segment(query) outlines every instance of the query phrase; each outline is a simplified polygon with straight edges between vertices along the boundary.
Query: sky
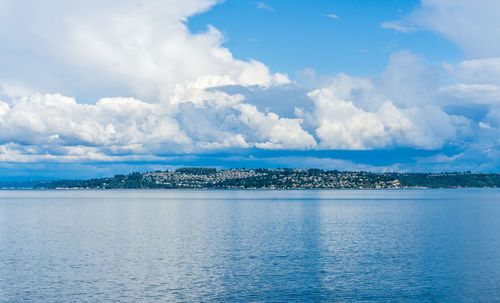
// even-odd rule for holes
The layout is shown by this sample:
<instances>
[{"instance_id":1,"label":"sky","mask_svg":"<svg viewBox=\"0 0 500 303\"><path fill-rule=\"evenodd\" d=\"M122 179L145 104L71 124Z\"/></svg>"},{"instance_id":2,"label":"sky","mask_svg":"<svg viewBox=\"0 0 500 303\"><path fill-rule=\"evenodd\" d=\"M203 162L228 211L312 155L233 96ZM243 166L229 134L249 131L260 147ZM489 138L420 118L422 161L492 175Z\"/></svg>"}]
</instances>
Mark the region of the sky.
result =
<instances>
[{"instance_id":1,"label":"sky","mask_svg":"<svg viewBox=\"0 0 500 303\"><path fill-rule=\"evenodd\" d=\"M500 21L497 17L500 5L496 0L341 1L151 0L78 0L70 1L0 0L0 179L79 178L110 176L115 174L190 166L233 168L277 167L409 172L471 171L478 172L500 172Z\"/></svg>"}]
</instances>

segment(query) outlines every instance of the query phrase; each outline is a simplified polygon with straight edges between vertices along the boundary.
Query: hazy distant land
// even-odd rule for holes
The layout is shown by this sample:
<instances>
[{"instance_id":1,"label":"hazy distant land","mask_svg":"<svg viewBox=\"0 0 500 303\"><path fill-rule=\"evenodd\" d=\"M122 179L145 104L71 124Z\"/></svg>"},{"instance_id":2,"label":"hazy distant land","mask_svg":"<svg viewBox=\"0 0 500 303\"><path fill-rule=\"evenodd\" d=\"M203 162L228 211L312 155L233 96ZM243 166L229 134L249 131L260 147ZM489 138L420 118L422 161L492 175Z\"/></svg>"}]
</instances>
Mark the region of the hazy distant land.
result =
<instances>
[{"instance_id":1,"label":"hazy distant land","mask_svg":"<svg viewBox=\"0 0 500 303\"><path fill-rule=\"evenodd\" d=\"M126 175L118 175L108 178L99 178L84 180L30 181L8 182L0 182L0 189L387 189L410 188L467 188L500 187L500 174L486 173L474 173L468 172L458 173L381 173L309 169L228 169L218 170L214 168L192 168L188 167L170 171L159 171L142 173L136 172Z\"/></svg>"}]
</instances>

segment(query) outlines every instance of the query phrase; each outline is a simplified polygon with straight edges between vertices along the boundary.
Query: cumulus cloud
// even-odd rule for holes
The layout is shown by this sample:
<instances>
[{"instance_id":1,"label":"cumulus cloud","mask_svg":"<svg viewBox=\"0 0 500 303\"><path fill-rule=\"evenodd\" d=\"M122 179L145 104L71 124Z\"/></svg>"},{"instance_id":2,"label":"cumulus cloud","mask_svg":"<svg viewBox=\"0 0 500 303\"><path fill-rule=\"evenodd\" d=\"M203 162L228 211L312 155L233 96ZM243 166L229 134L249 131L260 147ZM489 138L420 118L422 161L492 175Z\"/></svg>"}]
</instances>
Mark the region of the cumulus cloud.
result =
<instances>
[{"instance_id":1,"label":"cumulus cloud","mask_svg":"<svg viewBox=\"0 0 500 303\"><path fill-rule=\"evenodd\" d=\"M61 147L85 147L98 148L102 151L114 154L129 153L141 153L154 151L160 149L164 145L186 145L191 141L183 132L175 120L158 112L157 105L150 104L131 98L102 98L94 105L78 104L74 99L57 94L36 94L11 100L10 104L4 102L0 105L2 109L0 113L0 142L5 144L13 142L25 145L31 145L43 150L44 153L58 154Z\"/></svg>"},{"instance_id":2,"label":"cumulus cloud","mask_svg":"<svg viewBox=\"0 0 500 303\"><path fill-rule=\"evenodd\" d=\"M491 58L486 58L467 60L462 61L455 65L449 64L444 64L444 67L449 74L458 79L464 81L480 83L496 84L500 85L500 57L493 57Z\"/></svg>"},{"instance_id":3,"label":"cumulus cloud","mask_svg":"<svg viewBox=\"0 0 500 303\"><path fill-rule=\"evenodd\" d=\"M473 58L492 57L500 56L500 20L498 17L498 11L500 11L500 2L496 0L483 0L479 1L461 0L422 0L419 8L401 20L391 22L383 23L382 27L394 29L403 32L410 32L417 29L431 30L443 35L458 45L466 52L468 56Z\"/></svg>"},{"instance_id":4,"label":"cumulus cloud","mask_svg":"<svg viewBox=\"0 0 500 303\"><path fill-rule=\"evenodd\" d=\"M20 145L33 147L33 153L37 154L52 155L54 159L60 156L62 160L70 156L92 159L109 160L114 156L129 155L141 155L146 156L167 153L179 153L200 152L217 149L257 147L267 149L305 149L314 147L316 143L313 137L301 128L300 119L281 118L275 113L263 113L258 111L255 106L239 102L215 102L206 101L202 104L187 102L183 103L174 111L159 104L152 104L131 98L102 98L94 105L76 103L75 99L56 94L35 94L12 99L10 103L0 101L0 143L9 148L3 150L4 154L13 155L16 150L20 153L26 151L18 149Z\"/></svg>"},{"instance_id":5,"label":"cumulus cloud","mask_svg":"<svg viewBox=\"0 0 500 303\"><path fill-rule=\"evenodd\" d=\"M470 84L459 83L440 88L440 92L448 96L452 96L456 99L460 100L465 103L485 104L494 105L500 105L500 87L495 85L487 84Z\"/></svg>"},{"instance_id":6,"label":"cumulus cloud","mask_svg":"<svg viewBox=\"0 0 500 303\"><path fill-rule=\"evenodd\" d=\"M71 4L57 0L42 2L25 0L20 1L3 1L0 22L0 37L4 43L0 47L0 56L2 88L0 95L7 102L0 102L0 142L3 147L4 161L20 159L20 155L43 154L55 159L67 159L71 157L107 160L124 155L154 155L164 153L187 153L213 149L258 147L263 148L309 148L315 145L315 139L301 128L299 119L279 117L276 113L263 113L250 105L242 103L244 98L238 94L228 94L217 88L231 86L268 88L289 83L288 76L278 73L272 74L264 64L253 60L245 61L235 59L228 49L221 46L224 39L219 31L210 25L205 32L191 34L185 23L188 17L207 10L218 2L213 0L163 1L75 1ZM95 104L85 98L89 91L105 94L125 95L130 97L99 98ZM79 101L66 95L84 96Z\"/></svg>"},{"instance_id":7,"label":"cumulus cloud","mask_svg":"<svg viewBox=\"0 0 500 303\"><path fill-rule=\"evenodd\" d=\"M445 103L444 98L438 94L440 88L438 76L439 72L423 63L422 59L409 52L403 51L392 55L388 65L379 78L361 78L340 74L330 78L329 82L307 94L314 102L314 107L296 112L305 118L305 124L311 124L318 139L318 149L338 149L359 150L404 147L423 149L437 149L469 136L468 131L472 122L464 117L446 113L442 108Z\"/></svg>"},{"instance_id":8,"label":"cumulus cloud","mask_svg":"<svg viewBox=\"0 0 500 303\"><path fill-rule=\"evenodd\" d=\"M5 1L5 7L0 13L0 64L3 68L0 72L0 78L13 83L20 82L39 91L85 96L90 91L98 90L104 95L128 95L153 102L168 100L175 90L177 85L204 77L205 82L211 82L210 77L223 77L226 82L243 85L269 85L274 82L288 82L286 76L278 74L273 75L265 65L256 61L244 61L235 59L229 50L221 46L224 39L219 31L210 25L205 32L191 33L185 23L188 17L207 10L218 2L214 0L122 1L85 1L79 0L69 3L58 0L38 1L22 0L18 1Z\"/></svg>"},{"instance_id":9,"label":"cumulus cloud","mask_svg":"<svg viewBox=\"0 0 500 303\"><path fill-rule=\"evenodd\" d=\"M279 79L266 85L244 87L228 75L210 75L177 84L173 94L165 101L150 103L129 97L101 98L94 104L84 104L60 94L40 94L12 88L4 89L4 94L10 98L7 102L0 102L0 144L3 161L37 161L41 159L59 161L83 160L112 161L131 159L155 159L167 154L184 154L235 149L303 150L326 149L363 150L405 147L421 149L437 149L467 137L472 121L466 118L446 113L439 105L432 102L436 91L446 91L433 82L437 72L423 64L421 59L407 51L393 54L385 71L378 78L357 78L342 74L331 77L323 77L320 87L309 91L283 86ZM275 107L269 98L275 90L282 92L276 98L284 98ZM318 77L312 69L307 74L313 78ZM300 99L297 94L305 94Z\"/></svg>"},{"instance_id":10,"label":"cumulus cloud","mask_svg":"<svg viewBox=\"0 0 500 303\"><path fill-rule=\"evenodd\" d=\"M223 46L224 36L211 25L204 32L191 33L185 24L189 17L207 10L219 2L214 0L86 1L0 1L0 85L0 162L163 161L168 154L187 155L236 150L362 150L407 148L431 150L455 146L467 146L455 157L449 155L421 160L422 165L435 161L448 165L447 159L467 162L478 147L488 150L484 157L494 162L497 156L500 125L500 65L497 58L470 59L457 64L429 66L424 59L408 51L393 53L385 70L378 77L354 77L341 73L331 76L318 75L312 68L298 73L298 83L291 82L285 74L271 72L266 65L258 61L237 59ZM450 111L446 106L480 104L486 106L485 114L477 118ZM322 163L327 166L377 168L345 161L309 159L311 164ZM453 5L447 1L423 1L423 8ZM440 79L443 73L459 81L443 86ZM431 26L423 22L411 26ZM431 8L426 16L435 14ZM396 165L382 169L397 169ZM462 1L455 4L461 9Z\"/></svg>"},{"instance_id":11,"label":"cumulus cloud","mask_svg":"<svg viewBox=\"0 0 500 303\"><path fill-rule=\"evenodd\" d=\"M500 162L500 156L498 138L500 131L499 122L500 86L500 20L496 15L500 8L500 2L493 0L476 1L462 0L422 0L420 6L414 11L400 20L385 23L381 26L404 32L411 32L407 29L422 30L428 30L442 35L453 42L463 50L468 59L457 63L443 63L440 73L446 78L446 84L426 90L427 85L422 86L409 94L417 96L416 91L421 90L424 100L431 100L430 104L440 107L446 112L453 112L457 115L469 117L470 126L458 128L463 130L459 136L456 145L461 147L462 151L454 156L438 157L422 160L419 165L425 166L434 165L443 169L457 167L488 171L497 169ZM439 79L434 78L431 82L440 83ZM420 86L412 84L415 88ZM419 80L418 83L425 83Z\"/></svg>"},{"instance_id":12,"label":"cumulus cloud","mask_svg":"<svg viewBox=\"0 0 500 303\"><path fill-rule=\"evenodd\" d=\"M443 145L456 139L462 128L467 128L469 121L465 118L446 114L443 110L436 106L414 107L397 108L391 101L387 100L382 103L374 110L366 110L356 105L359 90L367 89L360 86L350 86L349 95L336 93L340 86L336 83L330 87L313 91L309 95L315 102L314 112L308 117L317 123L316 133L320 141L320 147L330 149L350 149L361 150L403 146L426 149L435 149L443 147Z\"/></svg>"},{"instance_id":13,"label":"cumulus cloud","mask_svg":"<svg viewBox=\"0 0 500 303\"><path fill-rule=\"evenodd\" d=\"M253 134L263 142L261 143L257 143L255 147L269 149L308 149L316 146L316 142L312 135L311 135L301 128L301 119L281 118L276 114L271 112L267 113L260 113L255 106L248 104L241 104L236 107L241 113L239 119L253 130Z\"/></svg>"}]
</instances>

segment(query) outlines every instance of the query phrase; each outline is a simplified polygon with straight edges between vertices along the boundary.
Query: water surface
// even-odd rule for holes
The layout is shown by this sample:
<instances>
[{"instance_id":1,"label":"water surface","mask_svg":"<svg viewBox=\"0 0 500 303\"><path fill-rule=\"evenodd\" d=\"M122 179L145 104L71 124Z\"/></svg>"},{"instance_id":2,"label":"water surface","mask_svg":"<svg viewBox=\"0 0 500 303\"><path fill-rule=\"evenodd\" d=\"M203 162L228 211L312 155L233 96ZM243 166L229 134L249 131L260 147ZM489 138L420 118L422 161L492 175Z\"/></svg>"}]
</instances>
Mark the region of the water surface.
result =
<instances>
[{"instance_id":1,"label":"water surface","mask_svg":"<svg viewBox=\"0 0 500 303\"><path fill-rule=\"evenodd\" d=\"M357 302L498 302L500 297L500 190L492 190L264 191L180 191L126 190L122 191L0 191L0 302L215 302L314 302L318 301Z\"/></svg>"}]
</instances>

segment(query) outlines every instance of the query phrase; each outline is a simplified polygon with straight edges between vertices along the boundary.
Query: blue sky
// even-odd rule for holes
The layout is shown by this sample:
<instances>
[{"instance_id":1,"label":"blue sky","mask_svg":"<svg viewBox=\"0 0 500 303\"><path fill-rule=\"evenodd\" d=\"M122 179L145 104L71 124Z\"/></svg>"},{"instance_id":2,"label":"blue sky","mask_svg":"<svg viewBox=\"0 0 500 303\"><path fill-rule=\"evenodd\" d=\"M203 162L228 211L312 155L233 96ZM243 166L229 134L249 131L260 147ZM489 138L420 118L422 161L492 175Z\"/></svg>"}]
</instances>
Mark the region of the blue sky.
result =
<instances>
[{"instance_id":1,"label":"blue sky","mask_svg":"<svg viewBox=\"0 0 500 303\"><path fill-rule=\"evenodd\" d=\"M147 0L72 1L0 0L0 179L61 178L84 178L185 166L246 167L313 167L329 169L382 171L463 171L500 172L500 38L499 3L493 0L345 1Z\"/></svg>"},{"instance_id":2,"label":"blue sky","mask_svg":"<svg viewBox=\"0 0 500 303\"><path fill-rule=\"evenodd\" d=\"M416 54L424 55L429 62L439 64L444 61L454 63L464 59L462 51L453 43L442 36L430 31L421 31L408 35L382 28L381 24L388 21L397 20L413 11L420 5L420 1L368 1L364 0L350 1L324 1L316 0L304 2L298 1L272 1L263 2L245 1L227 1L215 7L208 12L195 16L189 20L188 25L193 32L205 31L207 24L212 24L226 35L224 46L229 48L235 57L243 59L255 59L266 63L273 71L286 72L291 77L295 77L295 73L306 68L314 68L318 73L327 74L342 72L357 76L377 76L385 67L390 55L396 51L411 50ZM257 8L259 3L264 4L271 9Z\"/></svg>"}]
</instances>

